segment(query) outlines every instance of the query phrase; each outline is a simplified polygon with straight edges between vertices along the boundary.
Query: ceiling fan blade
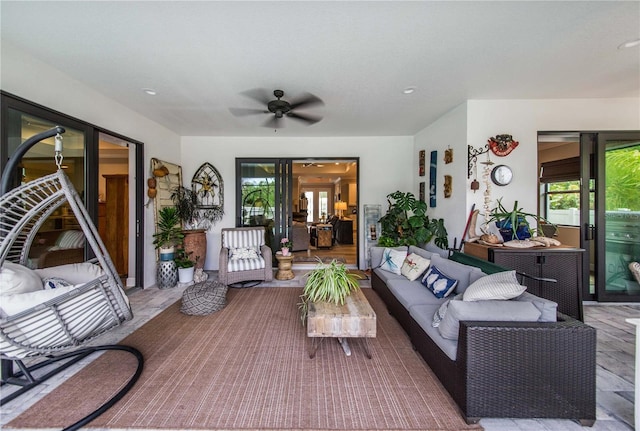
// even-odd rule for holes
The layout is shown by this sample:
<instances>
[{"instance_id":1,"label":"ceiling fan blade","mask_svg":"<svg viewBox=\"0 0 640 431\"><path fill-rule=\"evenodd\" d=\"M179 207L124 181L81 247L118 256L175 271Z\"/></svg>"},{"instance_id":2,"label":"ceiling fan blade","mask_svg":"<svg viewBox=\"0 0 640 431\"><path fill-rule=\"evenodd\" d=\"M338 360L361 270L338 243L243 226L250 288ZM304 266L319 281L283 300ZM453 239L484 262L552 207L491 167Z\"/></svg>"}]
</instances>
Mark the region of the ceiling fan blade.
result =
<instances>
[{"instance_id":1,"label":"ceiling fan blade","mask_svg":"<svg viewBox=\"0 0 640 431\"><path fill-rule=\"evenodd\" d=\"M266 90L261 88L252 89L239 93L245 96L257 101L265 106L272 99L274 98L272 93L270 93Z\"/></svg>"},{"instance_id":2,"label":"ceiling fan blade","mask_svg":"<svg viewBox=\"0 0 640 431\"><path fill-rule=\"evenodd\" d=\"M322 120L322 117L310 115L308 114L301 114L293 112L290 112L286 114L289 117L308 123L309 125L314 124Z\"/></svg>"},{"instance_id":3,"label":"ceiling fan blade","mask_svg":"<svg viewBox=\"0 0 640 431\"><path fill-rule=\"evenodd\" d=\"M304 93L304 95L298 98L294 101L290 103L292 110L298 108L311 106L316 105L324 105L324 103L321 99L314 95L310 93Z\"/></svg>"},{"instance_id":4,"label":"ceiling fan blade","mask_svg":"<svg viewBox=\"0 0 640 431\"><path fill-rule=\"evenodd\" d=\"M275 128L273 129L284 127L283 123L280 118L279 118L274 115L261 126L269 128Z\"/></svg>"},{"instance_id":5,"label":"ceiling fan blade","mask_svg":"<svg viewBox=\"0 0 640 431\"><path fill-rule=\"evenodd\" d=\"M235 116L245 116L267 113L269 112L263 109L243 108L229 108L229 111Z\"/></svg>"}]
</instances>

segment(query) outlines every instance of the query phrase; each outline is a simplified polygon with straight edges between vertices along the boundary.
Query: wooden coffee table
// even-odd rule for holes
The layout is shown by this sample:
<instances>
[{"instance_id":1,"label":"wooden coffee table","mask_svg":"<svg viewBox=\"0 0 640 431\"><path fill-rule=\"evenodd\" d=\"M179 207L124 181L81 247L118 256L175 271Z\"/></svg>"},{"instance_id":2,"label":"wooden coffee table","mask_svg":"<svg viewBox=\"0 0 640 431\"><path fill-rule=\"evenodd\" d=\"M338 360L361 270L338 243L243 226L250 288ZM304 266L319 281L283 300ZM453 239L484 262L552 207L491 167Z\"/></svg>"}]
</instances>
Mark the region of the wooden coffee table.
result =
<instances>
[{"instance_id":1,"label":"wooden coffee table","mask_svg":"<svg viewBox=\"0 0 640 431\"><path fill-rule=\"evenodd\" d=\"M367 358L372 359L368 339L376 337L376 314L360 289L351 293L345 300L344 306L325 302L309 303L307 319L307 335L311 340L308 357L313 358L321 342L326 338L337 338L348 356L351 353L347 342L347 338L359 338L363 340Z\"/></svg>"}]
</instances>

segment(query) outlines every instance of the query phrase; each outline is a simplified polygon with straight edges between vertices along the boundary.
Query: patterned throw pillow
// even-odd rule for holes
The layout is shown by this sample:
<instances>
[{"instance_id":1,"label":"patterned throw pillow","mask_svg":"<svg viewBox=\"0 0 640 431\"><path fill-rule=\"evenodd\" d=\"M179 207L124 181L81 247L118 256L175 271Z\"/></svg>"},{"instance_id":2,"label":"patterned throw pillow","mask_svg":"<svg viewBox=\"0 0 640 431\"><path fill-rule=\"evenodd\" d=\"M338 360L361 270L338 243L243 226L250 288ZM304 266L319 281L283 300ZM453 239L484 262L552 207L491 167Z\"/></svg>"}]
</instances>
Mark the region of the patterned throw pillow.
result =
<instances>
[{"instance_id":1,"label":"patterned throw pillow","mask_svg":"<svg viewBox=\"0 0 640 431\"><path fill-rule=\"evenodd\" d=\"M432 327L438 327L445 316L448 308L450 304L450 301L455 300L462 300L462 294L458 294L453 298L446 300L439 308L434 315L432 321Z\"/></svg>"},{"instance_id":2,"label":"patterned throw pillow","mask_svg":"<svg viewBox=\"0 0 640 431\"><path fill-rule=\"evenodd\" d=\"M48 277L50 278L45 278L43 281L43 288L46 289L55 289L61 287L71 286L72 284L65 280L57 277Z\"/></svg>"},{"instance_id":3,"label":"patterned throw pillow","mask_svg":"<svg viewBox=\"0 0 640 431\"><path fill-rule=\"evenodd\" d=\"M407 278L408 280L413 281L420 277L428 267L430 263L430 259L424 258L414 253L412 253L406 257L402 265L401 270L401 274Z\"/></svg>"},{"instance_id":4,"label":"patterned throw pillow","mask_svg":"<svg viewBox=\"0 0 640 431\"><path fill-rule=\"evenodd\" d=\"M436 267L432 265L428 270L422 279L422 284L428 288L437 298L444 298L453 292L458 282L458 281L449 277L443 273Z\"/></svg>"},{"instance_id":5,"label":"patterned throw pillow","mask_svg":"<svg viewBox=\"0 0 640 431\"><path fill-rule=\"evenodd\" d=\"M516 271L504 271L482 277L469 286L464 293L463 301L470 301L493 300L506 300L515 298L521 295L527 288L519 284L516 275Z\"/></svg>"},{"instance_id":6,"label":"patterned throw pillow","mask_svg":"<svg viewBox=\"0 0 640 431\"><path fill-rule=\"evenodd\" d=\"M383 252L382 263L380 269L396 274L401 275L401 268L403 264L406 254L405 252L396 250L389 248L385 248Z\"/></svg>"},{"instance_id":7,"label":"patterned throw pillow","mask_svg":"<svg viewBox=\"0 0 640 431\"><path fill-rule=\"evenodd\" d=\"M258 258L258 251L253 248L248 248L243 247L239 248L232 248L230 251L230 260L249 259L254 259Z\"/></svg>"}]
</instances>

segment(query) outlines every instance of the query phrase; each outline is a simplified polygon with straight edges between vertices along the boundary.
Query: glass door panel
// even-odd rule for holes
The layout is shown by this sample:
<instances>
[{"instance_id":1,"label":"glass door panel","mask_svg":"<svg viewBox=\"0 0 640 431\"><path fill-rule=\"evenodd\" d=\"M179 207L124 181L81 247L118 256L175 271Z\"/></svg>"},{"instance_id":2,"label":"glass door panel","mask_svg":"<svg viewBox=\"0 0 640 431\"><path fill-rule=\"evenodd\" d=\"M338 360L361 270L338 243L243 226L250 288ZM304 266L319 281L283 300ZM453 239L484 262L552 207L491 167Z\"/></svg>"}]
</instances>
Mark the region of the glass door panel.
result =
<instances>
[{"instance_id":1,"label":"glass door panel","mask_svg":"<svg viewBox=\"0 0 640 431\"><path fill-rule=\"evenodd\" d=\"M39 230L29 253L29 265L34 268L39 268L84 261L85 238L79 223L68 205L64 205L56 210L44 223ZM13 155L20 144L29 138L59 125L64 126L66 131L63 135L63 158L61 167L70 179L81 198L85 199L85 158L86 136L85 131L10 108L8 112L8 153ZM14 177L14 187L56 172L58 168L54 159L54 137L36 143L24 156Z\"/></svg>"},{"instance_id":2,"label":"glass door panel","mask_svg":"<svg viewBox=\"0 0 640 431\"><path fill-rule=\"evenodd\" d=\"M597 293L599 301L640 301L640 286L629 269L629 262L640 261L640 133L603 133L598 135L598 190L597 219L601 234L598 238L598 274Z\"/></svg>"}]
</instances>

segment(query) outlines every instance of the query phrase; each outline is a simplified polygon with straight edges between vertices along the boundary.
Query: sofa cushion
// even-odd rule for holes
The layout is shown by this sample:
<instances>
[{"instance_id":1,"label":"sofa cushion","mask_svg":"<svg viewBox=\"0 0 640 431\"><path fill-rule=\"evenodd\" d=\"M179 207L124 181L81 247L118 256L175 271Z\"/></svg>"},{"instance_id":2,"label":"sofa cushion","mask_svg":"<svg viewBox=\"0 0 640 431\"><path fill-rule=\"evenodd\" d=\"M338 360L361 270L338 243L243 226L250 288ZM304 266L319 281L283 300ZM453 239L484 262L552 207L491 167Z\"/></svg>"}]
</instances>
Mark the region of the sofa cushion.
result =
<instances>
[{"instance_id":1,"label":"sofa cushion","mask_svg":"<svg viewBox=\"0 0 640 431\"><path fill-rule=\"evenodd\" d=\"M431 260L431 264L437 267L442 272L446 274L450 277L458 281L455 291L456 294L464 292L470 284L471 277L471 273L480 274L481 270L475 267L466 265L444 258L437 254L433 254Z\"/></svg>"},{"instance_id":2,"label":"sofa cushion","mask_svg":"<svg viewBox=\"0 0 640 431\"><path fill-rule=\"evenodd\" d=\"M387 280L387 286L389 290L403 306L407 309L415 305L424 304L432 304L439 305L447 300L443 298L437 298L432 292L425 288L417 281L410 281L403 277L402 278Z\"/></svg>"},{"instance_id":3,"label":"sofa cushion","mask_svg":"<svg viewBox=\"0 0 640 431\"><path fill-rule=\"evenodd\" d=\"M432 321L432 327L438 327L444 317L445 317L448 306L451 300L462 300L462 294L459 294L454 297L447 299L438 309L434 314Z\"/></svg>"},{"instance_id":4,"label":"sofa cushion","mask_svg":"<svg viewBox=\"0 0 640 431\"><path fill-rule=\"evenodd\" d=\"M386 248L383 252L381 266L380 264L380 269L397 274L401 274L401 268L406 257L406 252L404 251L395 250L390 248Z\"/></svg>"},{"instance_id":5,"label":"sofa cushion","mask_svg":"<svg viewBox=\"0 0 640 431\"><path fill-rule=\"evenodd\" d=\"M382 263L382 257L384 250L387 248L385 247L374 246L370 248L371 268L379 268ZM407 246L400 246L398 247L393 247L394 250L404 251L406 257L407 251Z\"/></svg>"},{"instance_id":6,"label":"sofa cushion","mask_svg":"<svg viewBox=\"0 0 640 431\"><path fill-rule=\"evenodd\" d=\"M434 304L428 305L416 305L410 309L410 315L420 327L443 352L452 360L456 360L457 348L457 340L444 339L437 328L432 326L432 316L438 310L439 306Z\"/></svg>"},{"instance_id":7,"label":"sofa cushion","mask_svg":"<svg viewBox=\"0 0 640 431\"><path fill-rule=\"evenodd\" d=\"M78 263L68 264L34 270L41 279L54 277L61 278L74 285L88 282L104 275L105 273L99 265L88 262L82 262Z\"/></svg>"},{"instance_id":8,"label":"sofa cushion","mask_svg":"<svg viewBox=\"0 0 640 431\"><path fill-rule=\"evenodd\" d=\"M405 277L399 274L395 274L387 271L385 271L380 268L377 268L373 270L376 275L386 284L388 285L390 280L399 280L408 281Z\"/></svg>"},{"instance_id":9,"label":"sofa cushion","mask_svg":"<svg viewBox=\"0 0 640 431\"><path fill-rule=\"evenodd\" d=\"M435 265L431 265L421 280L422 284L434 294L437 298L444 298L453 292L458 282L458 281L438 269Z\"/></svg>"},{"instance_id":10,"label":"sofa cushion","mask_svg":"<svg viewBox=\"0 0 640 431\"><path fill-rule=\"evenodd\" d=\"M555 302L547 299L541 298L530 293L525 291L521 295L514 299L514 301L524 301L532 303L541 313L541 314L538 320L540 322L557 322L557 308L558 304Z\"/></svg>"},{"instance_id":11,"label":"sofa cushion","mask_svg":"<svg viewBox=\"0 0 640 431\"><path fill-rule=\"evenodd\" d=\"M515 298L519 296L526 290L526 286L520 285L516 277L516 270L506 271L484 276L473 283L465 290L463 300L468 301L499 300L507 300Z\"/></svg>"},{"instance_id":12,"label":"sofa cushion","mask_svg":"<svg viewBox=\"0 0 640 431\"><path fill-rule=\"evenodd\" d=\"M411 281L418 279L427 269L430 263L430 259L424 258L414 253L410 253L405 259L402 265L401 270L401 274Z\"/></svg>"},{"instance_id":13,"label":"sofa cushion","mask_svg":"<svg viewBox=\"0 0 640 431\"><path fill-rule=\"evenodd\" d=\"M445 338L452 340L457 340L459 331L459 321L515 321L534 322L538 321L541 313L532 303L521 301L512 301L496 300L478 301L470 302L458 300L451 300L444 317L438 327L440 334Z\"/></svg>"},{"instance_id":14,"label":"sofa cushion","mask_svg":"<svg viewBox=\"0 0 640 431\"><path fill-rule=\"evenodd\" d=\"M0 269L0 295L11 295L36 291L42 289L42 280L35 271L25 266L10 262L5 261Z\"/></svg>"}]
</instances>

